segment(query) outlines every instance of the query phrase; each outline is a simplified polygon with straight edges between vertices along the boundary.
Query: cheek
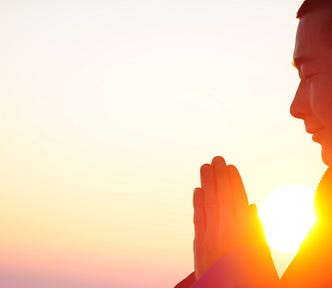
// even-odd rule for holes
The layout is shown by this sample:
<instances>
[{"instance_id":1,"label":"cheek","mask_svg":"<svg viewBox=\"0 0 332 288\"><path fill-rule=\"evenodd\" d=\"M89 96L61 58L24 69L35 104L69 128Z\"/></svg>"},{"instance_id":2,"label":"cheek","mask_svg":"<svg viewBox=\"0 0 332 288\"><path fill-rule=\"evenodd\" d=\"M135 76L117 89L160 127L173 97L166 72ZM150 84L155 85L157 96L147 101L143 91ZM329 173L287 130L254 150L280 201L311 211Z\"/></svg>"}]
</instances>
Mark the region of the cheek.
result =
<instances>
[{"instance_id":1,"label":"cheek","mask_svg":"<svg viewBox=\"0 0 332 288\"><path fill-rule=\"evenodd\" d=\"M318 80L310 86L310 92L310 104L312 112L316 118L320 119L324 126L332 126L332 86L330 81Z\"/></svg>"}]
</instances>

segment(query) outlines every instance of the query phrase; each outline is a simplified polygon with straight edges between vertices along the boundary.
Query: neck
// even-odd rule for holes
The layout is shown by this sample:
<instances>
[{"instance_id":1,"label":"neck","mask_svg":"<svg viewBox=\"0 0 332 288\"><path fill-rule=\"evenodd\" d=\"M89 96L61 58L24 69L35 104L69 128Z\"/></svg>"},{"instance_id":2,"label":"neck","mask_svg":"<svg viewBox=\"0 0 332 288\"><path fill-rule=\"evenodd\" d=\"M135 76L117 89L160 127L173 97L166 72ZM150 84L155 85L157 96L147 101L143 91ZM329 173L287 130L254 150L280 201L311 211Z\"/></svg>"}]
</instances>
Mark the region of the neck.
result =
<instances>
[{"instance_id":1,"label":"neck","mask_svg":"<svg viewBox=\"0 0 332 288\"><path fill-rule=\"evenodd\" d=\"M322 178L320 182L316 191L315 200L315 209L318 220L319 221L328 222L332 222L332 216L331 218L332 212L332 168L328 168Z\"/></svg>"}]
</instances>

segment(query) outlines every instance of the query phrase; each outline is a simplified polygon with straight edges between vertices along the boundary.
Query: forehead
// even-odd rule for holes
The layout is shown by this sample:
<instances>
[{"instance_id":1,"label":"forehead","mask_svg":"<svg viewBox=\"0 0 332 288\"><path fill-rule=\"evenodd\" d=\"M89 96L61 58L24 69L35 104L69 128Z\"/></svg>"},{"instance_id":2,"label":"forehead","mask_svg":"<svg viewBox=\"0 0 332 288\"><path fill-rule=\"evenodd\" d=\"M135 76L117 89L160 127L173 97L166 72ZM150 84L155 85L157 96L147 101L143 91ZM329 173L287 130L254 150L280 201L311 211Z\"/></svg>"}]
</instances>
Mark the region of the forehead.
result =
<instances>
[{"instance_id":1,"label":"forehead","mask_svg":"<svg viewBox=\"0 0 332 288\"><path fill-rule=\"evenodd\" d=\"M318 58L324 56L328 48L324 40L324 33L326 25L330 12L323 9L321 9L316 11L308 13L300 19L298 27L296 36L296 40L294 52L294 61L297 66L296 60L304 58Z\"/></svg>"}]
</instances>

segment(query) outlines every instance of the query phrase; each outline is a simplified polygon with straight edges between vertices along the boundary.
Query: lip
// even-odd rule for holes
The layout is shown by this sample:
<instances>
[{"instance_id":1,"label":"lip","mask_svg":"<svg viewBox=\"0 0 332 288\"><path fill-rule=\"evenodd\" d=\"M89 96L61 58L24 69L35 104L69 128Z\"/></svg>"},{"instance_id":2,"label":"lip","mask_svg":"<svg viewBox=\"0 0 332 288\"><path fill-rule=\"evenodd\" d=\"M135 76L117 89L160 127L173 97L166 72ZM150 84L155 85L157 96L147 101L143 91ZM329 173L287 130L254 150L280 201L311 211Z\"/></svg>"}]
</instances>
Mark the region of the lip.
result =
<instances>
[{"instance_id":1,"label":"lip","mask_svg":"<svg viewBox=\"0 0 332 288\"><path fill-rule=\"evenodd\" d=\"M310 127L306 127L306 131L310 134L312 134L312 140L315 142L320 142L322 138L322 135L323 127L316 128Z\"/></svg>"}]
</instances>

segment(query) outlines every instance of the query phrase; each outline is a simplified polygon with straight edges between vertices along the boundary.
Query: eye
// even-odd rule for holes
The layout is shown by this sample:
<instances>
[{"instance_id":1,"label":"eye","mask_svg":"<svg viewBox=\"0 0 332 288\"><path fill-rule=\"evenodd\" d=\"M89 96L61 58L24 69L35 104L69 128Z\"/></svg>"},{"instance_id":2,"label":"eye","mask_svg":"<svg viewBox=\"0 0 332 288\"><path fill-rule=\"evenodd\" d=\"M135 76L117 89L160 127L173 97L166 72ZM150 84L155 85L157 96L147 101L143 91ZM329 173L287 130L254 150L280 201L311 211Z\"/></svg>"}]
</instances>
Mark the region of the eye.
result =
<instances>
[{"instance_id":1,"label":"eye","mask_svg":"<svg viewBox=\"0 0 332 288\"><path fill-rule=\"evenodd\" d=\"M319 74L317 73L310 73L312 74L305 75L304 80L307 81L311 80L317 75Z\"/></svg>"},{"instance_id":2,"label":"eye","mask_svg":"<svg viewBox=\"0 0 332 288\"><path fill-rule=\"evenodd\" d=\"M302 81L307 81L311 80L320 73L316 72L304 73L299 72L299 76Z\"/></svg>"},{"instance_id":3,"label":"eye","mask_svg":"<svg viewBox=\"0 0 332 288\"><path fill-rule=\"evenodd\" d=\"M305 82L306 82L313 79L314 77L318 75L319 69L320 68L316 65L311 65L307 64L305 65L301 65L298 70L300 79Z\"/></svg>"}]
</instances>

